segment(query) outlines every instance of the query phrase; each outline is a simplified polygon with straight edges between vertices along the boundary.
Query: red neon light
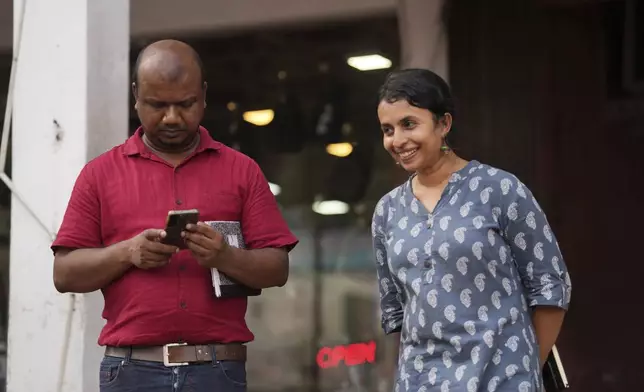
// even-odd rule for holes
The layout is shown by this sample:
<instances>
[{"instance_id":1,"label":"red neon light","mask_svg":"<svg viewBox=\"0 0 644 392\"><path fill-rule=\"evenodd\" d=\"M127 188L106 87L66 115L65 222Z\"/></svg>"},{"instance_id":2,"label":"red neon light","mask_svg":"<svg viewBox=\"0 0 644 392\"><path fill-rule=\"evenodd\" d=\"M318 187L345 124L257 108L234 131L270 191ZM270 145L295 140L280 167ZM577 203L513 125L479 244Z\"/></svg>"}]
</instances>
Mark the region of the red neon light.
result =
<instances>
[{"instance_id":1,"label":"red neon light","mask_svg":"<svg viewBox=\"0 0 644 392\"><path fill-rule=\"evenodd\" d=\"M357 343L346 345L341 345L334 347L324 347L319 350L316 357L316 361L319 367L323 369L340 366L339 365L342 360L346 366L355 366L375 362L376 344L373 340L365 343Z\"/></svg>"}]
</instances>

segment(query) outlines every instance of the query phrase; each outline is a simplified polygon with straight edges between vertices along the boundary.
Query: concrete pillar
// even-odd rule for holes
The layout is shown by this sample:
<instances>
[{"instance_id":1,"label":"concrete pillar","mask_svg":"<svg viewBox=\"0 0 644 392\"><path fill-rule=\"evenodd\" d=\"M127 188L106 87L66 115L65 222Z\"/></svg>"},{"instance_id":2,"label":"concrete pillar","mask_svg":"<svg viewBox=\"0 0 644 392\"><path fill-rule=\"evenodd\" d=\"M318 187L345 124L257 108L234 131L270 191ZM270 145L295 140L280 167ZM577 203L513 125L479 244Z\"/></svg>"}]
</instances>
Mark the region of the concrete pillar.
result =
<instances>
[{"instance_id":1,"label":"concrete pillar","mask_svg":"<svg viewBox=\"0 0 644 392\"><path fill-rule=\"evenodd\" d=\"M129 63L129 0L14 0L14 34L17 39L21 11L25 5L21 43L14 41L14 52L20 44L14 103L12 142L12 176L16 190L24 197L26 207L14 196L12 200L10 258L10 314L9 325L8 392L98 392L98 363L102 354L96 340L103 323L100 314L103 302L100 293L73 296L58 294L53 287L52 274L53 257L49 247L52 239L38 222L42 221L49 232L55 233L61 222L76 176L87 161L126 139L128 123ZM38 220L27 211L32 209Z\"/></svg>"},{"instance_id":2,"label":"concrete pillar","mask_svg":"<svg viewBox=\"0 0 644 392\"><path fill-rule=\"evenodd\" d=\"M444 4L450 0L398 0L398 9L399 31L401 38L402 65L406 68L428 68L448 81L448 37L443 15Z\"/></svg>"}]
</instances>

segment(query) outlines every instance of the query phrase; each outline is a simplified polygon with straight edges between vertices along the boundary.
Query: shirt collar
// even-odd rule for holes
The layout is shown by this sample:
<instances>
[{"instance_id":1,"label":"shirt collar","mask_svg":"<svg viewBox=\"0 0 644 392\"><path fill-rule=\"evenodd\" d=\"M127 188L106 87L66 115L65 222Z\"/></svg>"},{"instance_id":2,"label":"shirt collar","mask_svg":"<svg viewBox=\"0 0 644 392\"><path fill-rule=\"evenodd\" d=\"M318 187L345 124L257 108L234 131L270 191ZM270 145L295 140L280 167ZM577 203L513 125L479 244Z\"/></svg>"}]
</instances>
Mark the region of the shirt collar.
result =
<instances>
[{"instance_id":1,"label":"shirt collar","mask_svg":"<svg viewBox=\"0 0 644 392\"><path fill-rule=\"evenodd\" d=\"M479 161L475 160L471 160L461 169L451 174L448 180L446 187L443 191L441 198L453 196L454 189L461 193L460 188L461 188L470 175L483 168ZM412 185L412 179L417 174L412 174L406 182L402 192L400 201L404 206L408 205L411 206L416 215L426 216L427 214L426 210L418 207L419 202L413 192ZM439 198L439 203L441 202Z\"/></svg>"},{"instance_id":2,"label":"shirt collar","mask_svg":"<svg viewBox=\"0 0 644 392\"><path fill-rule=\"evenodd\" d=\"M150 151L142 141L143 131L142 127L139 127L135 132L125 143L123 153L128 156L140 155L150 153ZM199 126L200 141L194 153L195 154L208 150L218 151L221 147L221 144L213 139L204 127Z\"/></svg>"}]
</instances>

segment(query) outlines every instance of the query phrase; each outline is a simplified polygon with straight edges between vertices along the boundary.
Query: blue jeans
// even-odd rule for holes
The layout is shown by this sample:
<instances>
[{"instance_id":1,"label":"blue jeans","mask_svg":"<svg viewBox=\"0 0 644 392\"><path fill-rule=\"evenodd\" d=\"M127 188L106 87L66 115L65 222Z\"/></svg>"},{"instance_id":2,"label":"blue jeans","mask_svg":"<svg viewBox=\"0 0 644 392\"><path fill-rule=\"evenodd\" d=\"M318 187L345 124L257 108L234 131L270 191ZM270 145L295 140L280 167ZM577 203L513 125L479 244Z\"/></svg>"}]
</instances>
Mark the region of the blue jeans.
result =
<instances>
[{"instance_id":1,"label":"blue jeans","mask_svg":"<svg viewBox=\"0 0 644 392\"><path fill-rule=\"evenodd\" d=\"M100 392L246 392L246 375L245 362L235 361L216 361L184 366L166 367L163 363L133 360L128 358L121 358L105 356L100 364Z\"/></svg>"}]
</instances>

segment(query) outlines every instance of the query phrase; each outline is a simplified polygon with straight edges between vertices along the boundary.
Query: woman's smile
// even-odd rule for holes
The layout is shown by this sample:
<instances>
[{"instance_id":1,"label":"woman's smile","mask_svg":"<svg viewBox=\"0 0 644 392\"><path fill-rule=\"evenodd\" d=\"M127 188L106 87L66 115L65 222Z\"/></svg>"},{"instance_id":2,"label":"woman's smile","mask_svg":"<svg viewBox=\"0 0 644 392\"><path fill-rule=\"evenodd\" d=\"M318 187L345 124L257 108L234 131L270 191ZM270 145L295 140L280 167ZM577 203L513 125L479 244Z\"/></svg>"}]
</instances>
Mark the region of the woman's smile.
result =
<instances>
[{"instance_id":1,"label":"woman's smile","mask_svg":"<svg viewBox=\"0 0 644 392\"><path fill-rule=\"evenodd\" d=\"M411 161L417 154L416 153L418 152L419 148L412 148L414 149L410 149L402 150L397 152L399 159L402 163L406 163Z\"/></svg>"}]
</instances>

